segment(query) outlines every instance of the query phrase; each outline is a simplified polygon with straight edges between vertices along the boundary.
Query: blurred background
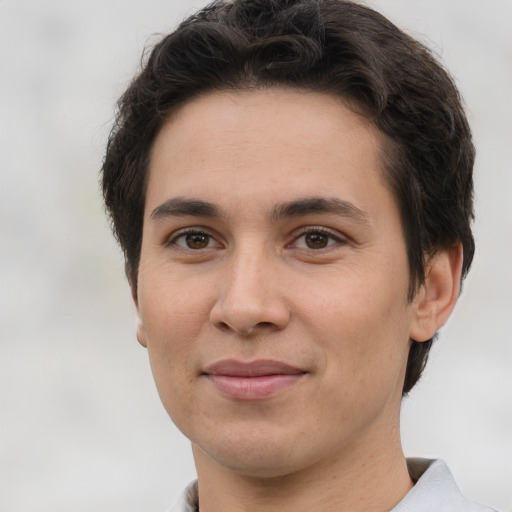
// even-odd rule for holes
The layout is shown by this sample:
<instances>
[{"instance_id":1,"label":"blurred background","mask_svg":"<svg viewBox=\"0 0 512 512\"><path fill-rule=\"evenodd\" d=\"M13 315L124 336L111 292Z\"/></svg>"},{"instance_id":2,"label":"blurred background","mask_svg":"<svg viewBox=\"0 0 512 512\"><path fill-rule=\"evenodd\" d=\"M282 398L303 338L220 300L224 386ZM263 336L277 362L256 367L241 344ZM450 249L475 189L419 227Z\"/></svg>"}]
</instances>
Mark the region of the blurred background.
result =
<instances>
[{"instance_id":1,"label":"blurred background","mask_svg":"<svg viewBox=\"0 0 512 512\"><path fill-rule=\"evenodd\" d=\"M0 512L164 512L195 474L188 442L170 422L157 397L145 352L135 340L135 317L120 257L104 217L98 185L98 173L113 115L115 102L138 67L143 48L173 28L182 19L206 2L193 0L67 0L0 0ZM403 439L407 456L444 457L466 496L505 512L512 511L512 152L512 2L508 0L375 0L368 2L435 50L456 78L465 99L478 151L476 170L476 258L458 307L435 347L425 378L403 405Z\"/></svg>"}]
</instances>

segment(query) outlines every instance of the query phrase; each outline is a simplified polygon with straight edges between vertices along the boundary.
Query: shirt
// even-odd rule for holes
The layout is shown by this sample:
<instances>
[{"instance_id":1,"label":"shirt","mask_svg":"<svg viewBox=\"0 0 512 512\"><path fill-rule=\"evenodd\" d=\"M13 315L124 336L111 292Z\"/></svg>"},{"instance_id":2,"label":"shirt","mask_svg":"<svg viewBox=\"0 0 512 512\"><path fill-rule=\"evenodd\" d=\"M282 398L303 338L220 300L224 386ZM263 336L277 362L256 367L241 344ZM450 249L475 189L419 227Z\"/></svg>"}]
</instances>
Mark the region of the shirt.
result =
<instances>
[{"instance_id":1,"label":"shirt","mask_svg":"<svg viewBox=\"0 0 512 512\"><path fill-rule=\"evenodd\" d=\"M389 512L497 512L492 509L476 504L465 499L458 488L450 471L444 461L414 458L407 461L409 472L415 485L400 502ZM186 488L178 502L169 512L196 512L198 503L197 481L194 481Z\"/></svg>"}]
</instances>

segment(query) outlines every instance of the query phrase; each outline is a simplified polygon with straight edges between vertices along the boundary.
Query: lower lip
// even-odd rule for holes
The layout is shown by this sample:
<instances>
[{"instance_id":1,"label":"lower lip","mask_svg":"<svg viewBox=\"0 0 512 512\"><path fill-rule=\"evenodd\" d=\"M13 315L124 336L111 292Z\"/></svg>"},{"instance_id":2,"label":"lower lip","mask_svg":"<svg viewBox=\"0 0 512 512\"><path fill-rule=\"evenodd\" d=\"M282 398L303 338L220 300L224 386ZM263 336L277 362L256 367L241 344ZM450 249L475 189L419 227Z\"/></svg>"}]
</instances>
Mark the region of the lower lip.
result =
<instances>
[{"instance_id":1,"label":"lower lip","mask_svg":"<svg viewBox=\"0 0 512 512\"><path fill-rule=\"evenodd\" d=\"M299 373L297 374L284 374L247 377L219 375L208 375L208 378L222 394L226 395L231 398L243 400L254 400L267 398L293 385L301 379L305 374Z\"/></svg>"}]
</instances>

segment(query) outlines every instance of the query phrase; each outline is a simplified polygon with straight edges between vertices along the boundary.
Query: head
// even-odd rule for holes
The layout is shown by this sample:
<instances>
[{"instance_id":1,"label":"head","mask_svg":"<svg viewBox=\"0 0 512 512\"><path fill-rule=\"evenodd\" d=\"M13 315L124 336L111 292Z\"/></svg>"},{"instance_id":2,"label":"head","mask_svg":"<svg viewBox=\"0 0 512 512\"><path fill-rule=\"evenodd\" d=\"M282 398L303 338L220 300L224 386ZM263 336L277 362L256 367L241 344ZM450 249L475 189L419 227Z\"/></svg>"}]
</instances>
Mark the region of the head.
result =
<instances>
[{"instance_id":1,"label":"head","mask_svg":"<svg viewBox=\"0 0 512 512\"><path fill-rule=\"evenodd\" d=\"M378 131L383 141L381 175L394 196L400 214L409 272L408 300L412 301L423 282L429 262L440 250L462 244L463 252L462 279L466 274L473 258L474 244L470 226L472 218L472 170L474 155L471 135L458 92L450 77L429 51L375 11L351 1L335 0L235 0L215 2L187 20L153 48L141 71L121 98L115 126L111 134L103 167L103 193L114 231L124 252L128 279L136 296L150 158L155 140L166 122L186 104L209 93L227 91L247 92L283 87L298 91L326 94L341 100ZM422 374L433 338L419 342L412 339L403 391L409 392Z\"/></svg>"}]
</instances>

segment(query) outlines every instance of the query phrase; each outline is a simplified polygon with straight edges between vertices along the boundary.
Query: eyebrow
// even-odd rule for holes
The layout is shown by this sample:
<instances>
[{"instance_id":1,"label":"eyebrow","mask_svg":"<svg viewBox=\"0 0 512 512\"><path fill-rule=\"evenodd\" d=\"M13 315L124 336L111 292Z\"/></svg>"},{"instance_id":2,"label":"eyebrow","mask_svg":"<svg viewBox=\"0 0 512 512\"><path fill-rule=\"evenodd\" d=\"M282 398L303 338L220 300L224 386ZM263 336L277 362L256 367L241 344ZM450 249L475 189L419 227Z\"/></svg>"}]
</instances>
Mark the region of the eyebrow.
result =
<instances>
[{"instance_id":1,"label":"eyebrow","mask_svg":"<svg viewBox=\"0 0 512 512\"><path fill-rule=\"evenodd\" d=\"M313 214L333 214L351 218L361 224L370 224L370 219L366 212L357 207L351 202L336 198L308 197L292 201L276 206L272 214L272 220L275 221L286 218L298 217Z\"/></svg>"},{"instance_id":2,"label":"eyebrow","mask_svg":"<svg viewBox=\"0 0 512 512\"><path fill-rule=\"evenodd\" d=\"M282 219L298 217L314 214L333 214L351 218L362 224L369 224L370 222L368 215L352 203L338 198L310 197L306 197L277 205L272 211L271 216L271 220L275 222ZM150 215L151 220L157 221L164 218L173 217L191 216L195 217L218 218L224 217L219 207L212 203L198 199L181 197L176 197L167 200L153 210Z\"/></svg>"},{"instance_id":3,"label":"eyebrow","mask_svg":"<svg viewBox=\"0 0 512 512\"><path fill-rule=\"evenodd\" d=\"M166 201L154 209L150 215L151 220L158 220L169 217L192 216L201 217L218 218L222 216L219 208L212 203L196 199L191 199L180 197L175 197Z\"/></svg>"}]
</instances>

